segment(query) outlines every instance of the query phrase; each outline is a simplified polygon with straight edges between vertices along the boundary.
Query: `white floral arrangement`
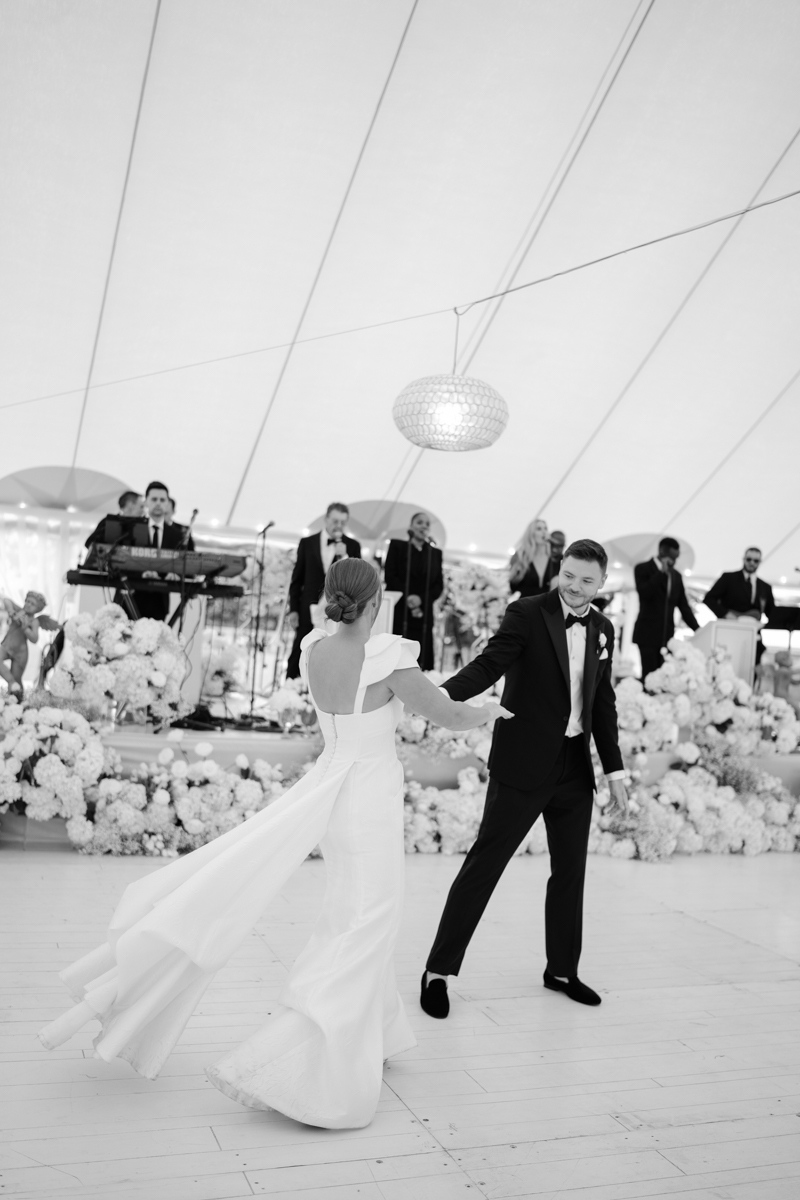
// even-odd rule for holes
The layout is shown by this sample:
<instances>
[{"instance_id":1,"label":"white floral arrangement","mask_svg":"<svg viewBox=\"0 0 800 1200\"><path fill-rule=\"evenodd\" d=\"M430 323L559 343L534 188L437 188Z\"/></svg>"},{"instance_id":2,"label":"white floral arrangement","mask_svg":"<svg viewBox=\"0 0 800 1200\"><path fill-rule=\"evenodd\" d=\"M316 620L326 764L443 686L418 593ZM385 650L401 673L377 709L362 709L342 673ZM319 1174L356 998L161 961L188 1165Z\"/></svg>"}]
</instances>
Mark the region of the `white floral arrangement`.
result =
<instances>
[{"instance_id":1,"label":"white floral arrangement","mask_svg":"<svg viewBox=\"0 0 800 1200\"><path fill-rule=\"evenodd\" d=\"M631 815L624 820L608 812L610 794L604 782L600 782L595 801L589 838L589 853L657 862L676 854L713 853L755 855L770 851L789 853L800 848L800 804L777 779L761 771L742 768L744 784L751 790L739 791L702 767L670 770L660 781L646 788L637 783L632 790ZM407 782L405 790L405 852L456 854L467 852L477 836L484 805L487 786L473 767L458 772L458 789L424 788L415 781ZM547 850L546 832L543 820L538 819L515 853L540 854Z\"/></svg>"},{"instance_id":2,"label":"white floral arrangement","mask_svg":"<svg viewBox=\"0 0 800 1200\"><path fill-rule=\"evenodd\" d=\"M192 760L180 748L182 730L169 734L172 744L162 748L155 763L143 763L127 780L120 777L103 779L90 793L90 820L84 841L77 846L85 854L145 855L171 857L197 848L247 820L279 796L311 765L298 769L294 777L287 777L281 769L257 758L253 763L241 753L230 768L222 768L213 758L213 744L199 741L194 747Z\"/></svg>"},{"instance_id":3,"label":"white floral arrangement","mask_svg":"<svg viewBox=\"0 0 800 1200\"><path fill-rule=\"evenodd\" d=\"M87 832L87 795L104 777L117 774L120 768L119 756L112 749L104 747L97 732L82 714L68 708L51 706L24 707L5 696L0 700L0 813L13 812L37 821L65 818L68 836L79 845Z\"/></svg>"},{"instance_id":4,"label":"white floral arrangement","mask_svg":"<svg viewBox=\"0 0 800 1200\"><path fill-rule=\"evenodd\" d=\"M626 756L675 748L681 729L687 730L693 741L704 748L722 744L731 754L760 756L793 753L800 742L800 723L791 704L771 694L755 694L748 684L735 675L730 658L720 649L707 656L688 643L674 639L670 642L664 664L647 678L647 691L637 680L630 678L621 681L616 688L621 750Z\"/></svg>"},{"instance_id":5,"label":"white floral arrangement","mask_svg":"<svg viewBox=\"0 0 800 1200\"><path fill-rule=\"evenodd\" d=\"M65 634L70 643L70 661L57 665L50 686L54 695L75 700L102 708L108 700L137 709L148 709L154 718L165 725L188 713L191 706L181 698L180 690L186 671L186 655L180 638L166 622L145 618L133 622L119 605L107 604L94 614L82 613L66 622Z\"/></svg>"},{"instance_id":6,"label":"white floral arrangement","mask_svg":"<svg viewBox=\"0 0 800 1200\"><path fill-rule=\"evenodd\" d=\"M299 679L287 679L280 688L275 689L268 698L267 707L269 715L287 731L297 728L311 730L317 723L317 716L310 696Z\"/></svg>"},{"instance_id":7,"label":"white floral arrangement","mask_svg":"<svg viewBox=\"0 0 800 1200\"><path fill-rule=\"evenodd\" d=\"M219 699L231 692L244 690L247 665L246 654L239 646L227 645L209 653L209 660L204 669L202 696L208 699Z\"/></svg>"},{"instance_id":8,"label":"white floral arrangement","mask_svg":"<svg viewBox=\"0 0 800 1200\"><path fill-rule=\"evenodd\" d=\"M508 568L491 569L474 562L444 563L445 591L441 602L443 607L453 613L464 631L470 631L473 637L484 630L493 633L498 629L509 600Z\"/></svg>"}]
</instances>

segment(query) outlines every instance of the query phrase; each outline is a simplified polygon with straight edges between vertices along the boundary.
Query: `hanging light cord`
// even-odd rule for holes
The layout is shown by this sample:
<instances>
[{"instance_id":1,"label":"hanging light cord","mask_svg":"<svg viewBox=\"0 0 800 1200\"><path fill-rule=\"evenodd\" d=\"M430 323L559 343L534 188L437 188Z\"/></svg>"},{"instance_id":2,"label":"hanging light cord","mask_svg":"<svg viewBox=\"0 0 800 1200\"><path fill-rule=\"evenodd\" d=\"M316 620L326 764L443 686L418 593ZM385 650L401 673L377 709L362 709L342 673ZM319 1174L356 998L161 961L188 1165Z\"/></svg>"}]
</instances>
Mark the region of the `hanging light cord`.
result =
<instances>
[{"instance_id":1,"label":"hanging light cord","mask_svg":"<svg viewBox=\"0 0 800 1200\"><path fill-rule=\"evenodd\" d=\"M691 234L764 208L784 202L800 195L800 188L768 200L750 205L738 210L610 253L469 302L459 307L461 316L477 305L542 284L663 242ZM442 308L335 331L306 338L298 338L293 341L192 362L91 385L91 389L114 386L146 378L238 359L329 339L351 335L398 324L450 314L454 307ZM77 388L0 405L0 409L12 407L80 394L84 388Z\"/></svg>"},{"instance_id":2,"label":"hanging light cord","mask_svg":"<svg viewBox=\"0 0 800 1200\"><path fill-rule=\"evenodd\" d=\"M315 293L370 140L401 53L419 1L414 0L411 9L360 149L305 302L264 413L232 502L226 523L231 524L244 486L255 458L265 427L276 400Z\"/></svg>"}]
</instances>

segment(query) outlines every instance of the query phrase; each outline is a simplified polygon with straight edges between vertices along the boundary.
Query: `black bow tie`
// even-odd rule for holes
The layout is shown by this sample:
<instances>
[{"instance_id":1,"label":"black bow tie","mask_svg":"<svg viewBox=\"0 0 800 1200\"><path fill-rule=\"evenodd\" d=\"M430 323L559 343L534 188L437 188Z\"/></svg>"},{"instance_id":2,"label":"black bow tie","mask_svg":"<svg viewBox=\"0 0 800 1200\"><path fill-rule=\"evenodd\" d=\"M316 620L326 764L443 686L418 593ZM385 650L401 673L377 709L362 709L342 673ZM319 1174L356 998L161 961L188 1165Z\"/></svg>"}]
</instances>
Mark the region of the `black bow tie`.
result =
<instances>
[{"instance_id":1,"label":"black bow tie","mask_svg":"<svg viewBox=\"0 0 800 1200\"><path fill-rule=\"evenodd\" d=\"M584 627L588 626L589 620L589 613L587 612L582 618L571 612L566 618L566 628L568 629L575 624L579 624Z\"/></svg>"},{"instance_id":2,"label":"black bow tie","mask_svg":"<svg viewBox=\"0 0 800 1200\"><path fill-rule=\"evenodd\" d=\"M342 539L338 539L330 536L327 540L327 545L329 546L333 544L341 544Z\"/></svg>"}]
</instances>

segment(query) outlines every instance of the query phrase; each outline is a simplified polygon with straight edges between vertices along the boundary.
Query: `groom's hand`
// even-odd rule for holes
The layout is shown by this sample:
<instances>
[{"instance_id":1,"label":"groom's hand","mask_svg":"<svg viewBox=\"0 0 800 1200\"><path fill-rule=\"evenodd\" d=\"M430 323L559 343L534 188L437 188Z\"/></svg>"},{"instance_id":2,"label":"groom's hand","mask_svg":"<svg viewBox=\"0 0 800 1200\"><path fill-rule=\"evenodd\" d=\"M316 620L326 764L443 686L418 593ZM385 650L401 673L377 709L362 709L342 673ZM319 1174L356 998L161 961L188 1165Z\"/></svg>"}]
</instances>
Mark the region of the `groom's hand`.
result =
<instances>
[{"instance_id":1,"label":"groom's hand","mask_svg":"<svg viewBox=\"0 0 800 1200\"><path fill-rule=\"evenodd\" d=\"M629 817L629 800L626 786L624 780L620 779L615 779L608 782L610 794L610 802L606 810L609 815L625 818Z\"/></svg>"}]
</instances>

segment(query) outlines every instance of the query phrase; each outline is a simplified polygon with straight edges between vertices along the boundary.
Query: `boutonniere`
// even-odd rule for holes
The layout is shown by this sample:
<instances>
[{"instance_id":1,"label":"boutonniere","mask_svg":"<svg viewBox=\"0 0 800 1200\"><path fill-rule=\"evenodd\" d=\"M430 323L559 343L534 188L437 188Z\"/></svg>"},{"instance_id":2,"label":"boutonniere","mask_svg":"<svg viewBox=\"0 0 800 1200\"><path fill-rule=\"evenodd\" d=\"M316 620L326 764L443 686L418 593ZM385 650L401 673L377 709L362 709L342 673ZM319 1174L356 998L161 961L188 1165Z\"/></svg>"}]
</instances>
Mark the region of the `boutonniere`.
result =
<instances>
[{"instance_id":1,"label":"boutonniere","mask_svg":"<svg viewBox=\"0 0 800 1200\"><path fill-rule=\"evenodd\" d=\"M608 659L607 638L604 632L599 632L597 647L599 660Z\"/></svg>"}]
</instances>

